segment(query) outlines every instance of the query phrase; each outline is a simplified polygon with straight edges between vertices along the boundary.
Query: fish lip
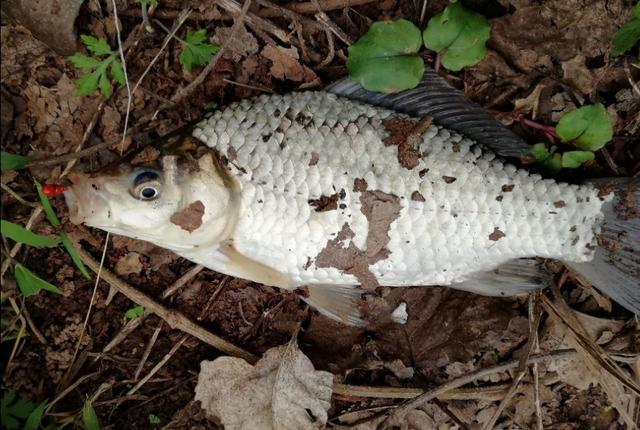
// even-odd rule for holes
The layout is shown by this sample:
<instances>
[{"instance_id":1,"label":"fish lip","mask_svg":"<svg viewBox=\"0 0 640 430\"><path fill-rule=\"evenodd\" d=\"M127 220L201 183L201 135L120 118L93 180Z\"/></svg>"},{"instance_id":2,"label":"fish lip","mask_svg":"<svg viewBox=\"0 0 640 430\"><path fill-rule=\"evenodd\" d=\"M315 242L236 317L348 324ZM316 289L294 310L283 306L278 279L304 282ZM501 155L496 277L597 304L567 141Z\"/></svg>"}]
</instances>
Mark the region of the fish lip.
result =
<instances>
[{"instance_id":1,"label":"fish lip","mask_svg":"<svg viewBox=\"0 0 640 430\"><path fill-rule=\"evenodd\" d=\"M64 193L65 201L68 209L69 217L70 222L75 225L79 225L83 223L86 218L81 208L81 200L76 191L74 186L70 186Z\"/></svg>"}]
</instances>

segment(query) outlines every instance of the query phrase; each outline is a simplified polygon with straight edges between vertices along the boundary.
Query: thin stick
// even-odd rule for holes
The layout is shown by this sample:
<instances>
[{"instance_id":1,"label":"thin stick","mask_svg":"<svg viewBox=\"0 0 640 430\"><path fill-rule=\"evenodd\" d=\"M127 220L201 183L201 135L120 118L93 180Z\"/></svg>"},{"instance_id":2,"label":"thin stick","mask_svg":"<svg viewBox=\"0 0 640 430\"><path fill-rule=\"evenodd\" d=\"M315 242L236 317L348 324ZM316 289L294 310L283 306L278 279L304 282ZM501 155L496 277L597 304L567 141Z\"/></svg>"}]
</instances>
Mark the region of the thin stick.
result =
<instances>
[{"instance_id":1,"label":"thin stick","mask_svg":"<svg viewBox=\"0 0 640 430\"><path fill-rule=\"evenodd\" d=\"M255 27L257 27L273 35L283 42L287 43L291 43L291 42L287 33L276 26L272 23L252 13L249 13L245 15L247 23ZM251 1L249 0L245 0L245 4L241 7L237 1L233 0L218 0L216 4L229 12L237 19L238 13L243 15L247 12L241 12L241 10L249 9L246 3Z\"/></svg>"},{"instance_id":2,"label":"thin stick","mask_svg":"<svg viewBox=\"0 0 640 430\"><path fill-rule=\"evenodd\" d=\"M627 58L625 58L624 67L625 73L629 82L635 93L639 96L640 96L640 88L639 88L637 83L633 80L631 72L629 67L629 63Z\"/></svg>"},{"instance_id":3,"label":"thin stick","mask_svg":"<svg viewBox=\"0 0 640 430\"><path fill-rule=\"evenodd\" d=\"M149 312L157 315L168 323L170 327L179 329L191 335L229 355L240 357L252 363L257 361L257 357L253 354L240 348L208 331L190 320L183 314L177 311L169 309L121 280L107 269L102 269L101 276L103 280L133 301L143 306ZM97 272L100 267L99 262L84 250L79 247L78 252L83 260L92 271Z\"/></svg>"},{"instance_id":4,"label":"thin stick","mask_svg":"<svg viewBox=\"0 0 640 430\"><path fill-rule=\"evenodd\" d=\"M96 272L96 278L90 301L76 346L74 353L70 362L71 364L62 380L65 380L69 373L73 368L73 363L75 363L76 358L80 348L86 329L93 305L94 304L100 279L101 271L103 267L107 249L108 247L109 233L108 231L105 240L103 250L101 258L98 269Z\"/></svg>"},{"instance_id":5,"label":"thin stick","mask_svg":"<svg viewBox=\"0 0 640 430\"><path fill-rule=\"evenodd\" d=\"M242 7L230 32L229 36L222 45L220 49L211 60L194 80L184 88L178 90L175 95L171 98L172 102L177 103L191 94L206 78L215 67L224 52L231 42L235 42L235 36L240 27L243 23L249 7L251 3L251 0L246 0ZM224 7L222 3L227 2L232 0L221 0L219 3L221 7Z\"/></svg>"},{"instance_id":6,"label":"thin stick","mask_svg":"<svg viewBox=\"0 0 640 430\"><path fill-rule=\"evenodd\" d=\"M183 275L179 278L169 287L163 291L162 296L163 299L168 297L173 294L191 280L199 273L204 269L204 266L197 264L190 269Z\"/></svg>"},{"instance_id":7,"label":"thin stick","mask_svg":"<svg viewBox=\"0 0 640 430\"><path fill-rule=\"evenodd\" d=\"M154 367L149 373L132 388L127 392L127 395L132 395L142 387L152 376L156 374L173 355L184 343L188 339L189 335L185 334L158 363Z\"/></svg>"},{"instance_id":8,"label":"thin stick","mask_svg":"<svg viewBox=\"0 0 640 430\"><path fill-rule=\"evenodd\" d=\"M164 321L160 319L160 322L156 328L145 350L138 366L134 375L134 380L137 381L146 361L147 361L149 355L154 345L155 344L160 333L161 332Z\"/></svg>"},{"instance_id":9,"label":"thin stick","mask_svg":"<svg viewBox=\"0 0 640 430\"><path fill-rule=\"evenodd\" d=\"M102 355L112 350L116 346L120 343L134 330L141 325L143 321L147 318L148 314L146 313L140 317L134 319L127 322L111 341L104 347L101 353L96 355L94 361L98 360Z\"/></svg>"},{"instance_id":10,"label":"thin stick","mask_svg":"<svg viewBox=\"0 0 640 430\"><path fill-rule=\"evenodd\" d=\"M11 196L17 201L22 204L30 207L34 208L38 206L38 203L29 202L24 199L4 183L0 183L1 188Z\"/></svg>"},{"instance_id":11,"label":"thin stick","mask_svg":"<svg viewBox=\"0 0 640 430\"><path fill-rule=\"evenodd\" d=\"M432 399L454 389L470 383L487 376L517 368L520 364L520 360L512 360L512 361L502 364L480 369L457 378L437 387L427 391L407 402L399 406L391 414L386 421L387 422L394 418L403 416L407 411L423 406ZM551 358L558 359L571 358L578 354L575 349L564 349L545 354L531 356L526 360L526 364L539 363ZM347 386L353 389L343 393L345 394L360 395L364 397L371 397L371 391L366 390L358 391L359 387ZM334 393L343 388L342 384L334 384ZM381 391L375 394L382 394ZM374 396L377 397L385 397L383 396Z\"/></svg>"},{"instance_id":12,"label":"thin stick","mask_svg":"<svg viewBox=\"0 0 640 430\"><path fill-rule=\"evenodd\" d=\"M32 320L24 302L22 304L21 313L24 317L29 327L36 337L41 344L46 345L47 341L46 340L38 328Z\"/></svg>"},{"instance_id":13,"label":"thin stick","mask_svg":"<svg viewBox=\"0 0 640 430\"><path fill-rule=\"evenodd\" d=\"M530 319L530 324L529 338L524 350L524 353L519 361L518 372L514 378L511 386L500 403L490 420L483 426L483 430L489 430L494 428L497 421L515 393L519 384L526 374L527 372L527 360L531 353L536 338L539 325L541 318L541 314L539 311L532 323ZM534 306L533 301L534 294L529 294L529 307L532 309L531 316L534 314L533 309Z\"/></svg>"},{"instance_id":14,"label":"thin stick","mask_svg":"<svg viewBox=\"0 0 640 430\"><path fill-rule=\"evenodd\" d=\"M126 61L123 48L119 23L116 1L112 0L113 14L117 37L119 54L122 65L125 81L127 93L127 104L121 144L121 156L124 151L124 147L130 114L132 101L132 93L129 82L128 77Z\"/></svg>"},{"instance_id":15,"label":"thin stick","mask_svg":"<svg viewBox=\"0 0 640 430\"><path fill-rule=\"evenodd\" d=\"M534 383L534 398L536 418L536 426L537 430L543 430L542 411L541 407L540 390L539 391L540 383L538 367L538 363L533 363L532 368ZM533 321L535 317L535 307L534 302L531 298L530 294L528 305L529 322ZM540 352L538 332L536 330L533 349L535 354L539 354ZM539 292L536 293L536 300L539 300ZM530 332L533 330L530 326Z\"/></svg>"},{"instance_id":16,"label":"thin stick","mask_svg":"<svg viewBox=\"0 0 640 430\"><path fill-rule=\"evenodd\" d=\"M91 378L100 374L99 370L98 372L91 373L83 376L77 379L74 383L70 385L64 390L51 402L47 406L45 410L44 415L49 415L49 413L55 404L63 398L72 391L76 389L80 384L86 380Z\"/></svg>"},{"instance_id":17,"label":"thin stick","mask_svg":"<svg viewBox=\"0 0 640 430\"><path fill-rule=\"evenodd\" d=\"M25 319L21 314L17 305L14 299L10 297L9 300L11 306L13 310L16 314L20 323L20 328L16 337L9 357L7 363L4 374L5 381L9 374L12 368L12 363L17 351L20 342L24 336L26 325Z\"/></svg>"},{"instance_id":18,"label":"thin stick","mask_svg":"<svg viewBox=\"0 0 640 430\"><path fill-rule=\"evenodd\" d=\"M174 24L173 29L169 31L165 38L161 47L149 64L138 79L131 92L134 93L138 88L141 84L143 80L151 69L162 53L170 41L172 37L174 37L177 32L187 19L191 12L191 10L187 9L178 16L176 24ZM146 3L142 2L143 6Z\"/></svg>"},{"instance_id":19,"label":"thin stick","mask_svg":"<svg viewBox=\"0 0 640 430\"><path fill-rule=\"evenodd\" d=\"M282 7L301 14L315 14L318 10L325 12L334 10L360 6L375 2L376 0L319 0L317 3L313 1L302 3L291 2L284 5ZM275 17L280 16L276 11L268 9L259 12L260 17Z\"/></svg>"}]
</instances>

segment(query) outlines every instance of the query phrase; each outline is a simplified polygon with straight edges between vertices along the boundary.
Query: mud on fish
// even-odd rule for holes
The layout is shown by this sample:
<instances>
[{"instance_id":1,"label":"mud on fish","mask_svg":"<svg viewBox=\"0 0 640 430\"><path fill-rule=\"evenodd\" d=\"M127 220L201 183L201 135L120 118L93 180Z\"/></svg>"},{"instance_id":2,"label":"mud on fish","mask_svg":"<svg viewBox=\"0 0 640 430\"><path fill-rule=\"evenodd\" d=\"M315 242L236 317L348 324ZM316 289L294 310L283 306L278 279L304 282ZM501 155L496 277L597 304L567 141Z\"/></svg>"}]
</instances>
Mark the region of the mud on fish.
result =
<instances>
[{"instance_id":1,"label":"mud on fish","mask_svg":"<svg viewBox=\"0 0 640 430\"><path fill-rule=\"evenodd\" d=\"M526 156L530 147L479 108L472 105L434 73L428 72L418 89L388 96L366 92L353 82L343 81L323 91L261 96L236 102L208 116L185 133L178 133L147 151L145 157L132 156L106 171L69 175L73 184L65 193L72 221L152 243L221 273L284 289L308 288L305 300L325 315L350 324L363 324L357 304L363 292L382 286L423 286L444 285L485 295L513 296L546 286L548 277L535 258L542 257L561 260L629 310L640 314L640 225L638 184L628 180L609 187L567 184L547 179L510 164L508 158Z\"/></svg>"}]
</instances>

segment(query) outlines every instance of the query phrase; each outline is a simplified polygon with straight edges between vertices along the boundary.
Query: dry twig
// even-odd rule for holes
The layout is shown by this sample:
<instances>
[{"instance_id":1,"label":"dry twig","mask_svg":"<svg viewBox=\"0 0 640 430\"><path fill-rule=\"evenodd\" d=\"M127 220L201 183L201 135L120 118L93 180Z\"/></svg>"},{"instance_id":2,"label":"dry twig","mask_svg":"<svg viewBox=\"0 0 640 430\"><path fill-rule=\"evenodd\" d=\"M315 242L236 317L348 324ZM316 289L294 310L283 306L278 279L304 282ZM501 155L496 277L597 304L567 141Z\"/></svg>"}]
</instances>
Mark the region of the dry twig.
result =
<instances>
[{"instance_id":1,"label":"dry twig","mask_svg":"<svg viewBox=\"0 0 640 430\"><path fill-rule=\"evenodd\" d=\"M153 334L147 345L136 370L134 376L134 380L138 380L140 374L145 364L152 349L155 344L160 333L161 332L164 321L161 319Z\"/></svg>"}]
</instances>

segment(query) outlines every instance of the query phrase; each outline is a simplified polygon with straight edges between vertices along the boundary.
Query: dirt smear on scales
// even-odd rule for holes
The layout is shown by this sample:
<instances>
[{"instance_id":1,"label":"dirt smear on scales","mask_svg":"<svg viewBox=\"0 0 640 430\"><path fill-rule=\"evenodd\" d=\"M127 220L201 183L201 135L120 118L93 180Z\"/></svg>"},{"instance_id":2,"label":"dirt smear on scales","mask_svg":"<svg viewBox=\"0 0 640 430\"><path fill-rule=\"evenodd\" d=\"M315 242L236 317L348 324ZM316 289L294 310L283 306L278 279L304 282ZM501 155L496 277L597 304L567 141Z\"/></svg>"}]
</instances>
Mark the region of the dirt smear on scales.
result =
<instances>
[{"instance_id":1,"label":"dirt smear on scales","mask_svg":"<svg viewBox=\"0 0 640 430\"><path fill-rule=\"evenodd\" d=\"M42 428L93 428L93 412L104 429L237 429L249 417L254 428L551 429L630 429L639 421L640 341L637 319L554 262L544 262L553 275L553 287L527 298L490 298L444 288L384 288L371 281L358 306L370 323L367 327L348 327L309 309L299 295L214 273L147 243L111 235L99 283L94 282L105 239L104 232L70 224L62 199L51 199L61 227L53 226L41 212L33 182L63 182L69 165L89 171L116 161L126 149L140 148L204 114L207 109L251 96L302 89L317 89L346 75L347 46L365 34L373 21L406 18L421 26L447 6L447 1L370 0L293 2L254 1L234 30L243 3L229 0L160 0L156 8L117 0L83 2L75 18L76 2L39 1L39 17L27 17L29 11L3 12L1 31L1 102L2 150L39 160L25 169L2 171L2 218L53 238L64 230L85 257L91 279L84 278L65 249L55 243L40 247L21 245L3 236L2 291L2 428L22 428L28 415L42 414ZM581 169L562 170L560 178L575 181L590 177L631 176L638 173L640 147L635 140L640 128L637 47L622 56L611 56L612 35L633 15L632 1L556 0L541 2L528 0L468 1L463 5L486 16L492 25L486 58L458 73L439 68L442 76L532 144L548 139L535 124L554 125L564 113L584 103L602 102L613 122L613 140ZM393 196L369 189L364 179L354 184L369 222L378 224L363 250L346 248L344 239L328 245L332 268L343 264L366 284L369 264L385 257L388 227L398 212ZM112 97L79 94L74 80L83 74L66 56L77 51L90 56L78 39L81 34L105 39L114 51L97 57L119 59L118 38L122 43L130 87L114 86ZM182 67L180 41L167 39L162 25L184 40L201 28L207 31L206 40L226 47L211 66ZM415 131L427 127L429 119L387 125L403 166L411 170L419 159ZM24 274L18 263L57 289L25 294L14 280ZM203 209L195 201L186 212L174 214L173 221L189 232L200 226ZM310 204L318 211L336 210L340 203L340 193ZM62 30L57 37L46 37L45 21ZM423 50L423 56L431 67L438 62L434 52ZM505 235L497 223L490 239L498 241ZM411 199L423 202L428 196L417 192ZM311 166L323 155L313 154ZM143 14L154 31L149 33Z\"/></svg>"}]
</instances>

